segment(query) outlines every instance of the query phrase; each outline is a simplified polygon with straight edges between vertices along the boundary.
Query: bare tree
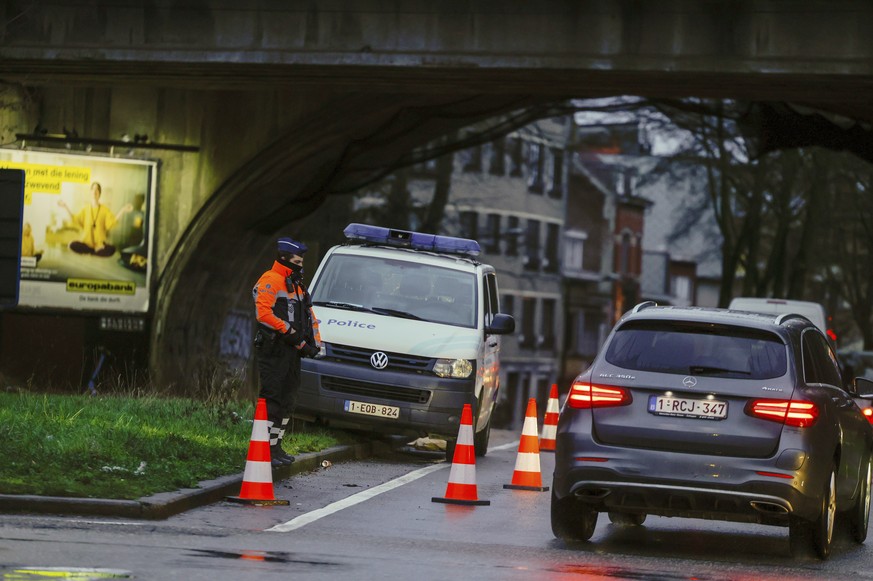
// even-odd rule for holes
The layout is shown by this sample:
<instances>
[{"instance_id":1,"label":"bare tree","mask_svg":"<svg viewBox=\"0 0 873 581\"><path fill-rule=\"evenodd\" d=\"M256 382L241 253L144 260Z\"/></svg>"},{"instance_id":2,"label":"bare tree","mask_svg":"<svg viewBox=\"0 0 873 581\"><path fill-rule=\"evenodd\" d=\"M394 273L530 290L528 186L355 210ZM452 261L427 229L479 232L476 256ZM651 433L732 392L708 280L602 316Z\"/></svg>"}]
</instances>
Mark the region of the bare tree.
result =
<instances>
[{"instance_id":1,"label":"bare tree","mask_svg":"<svg viewBox=\"0 0 873 581\"><path fill-rule=\"evenodd\" d=\"M873 170L869 165L851 158L827 155L831 188L828 205L831 209L827 242L821 250L827 250L832 260L831 267L822 272L823 277L838 288L842 297L850 306L849 313L860 332L864 350L873 350Z\"/></svg>"}]
</instances>

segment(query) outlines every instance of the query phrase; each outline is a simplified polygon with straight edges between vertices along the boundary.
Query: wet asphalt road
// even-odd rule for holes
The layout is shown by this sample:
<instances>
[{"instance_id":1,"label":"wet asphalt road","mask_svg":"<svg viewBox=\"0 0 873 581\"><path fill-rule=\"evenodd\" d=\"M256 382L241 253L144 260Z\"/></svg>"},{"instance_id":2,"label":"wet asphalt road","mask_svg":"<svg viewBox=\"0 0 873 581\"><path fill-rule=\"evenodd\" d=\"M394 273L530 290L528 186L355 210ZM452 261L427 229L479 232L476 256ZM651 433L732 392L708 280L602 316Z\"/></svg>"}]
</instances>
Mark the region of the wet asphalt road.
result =
<instances>
[{"instance_id":1,"label":"wet asphalt road","mask_svg":"<svg viewBox=\"0 0 873 581\"><path fill-rule=\"evenodd\" d=\"M220 502L160 521L135 521L107 518L0 515L0 579L12 581L58 578L103 579L269 580L274 579L503 579L762 580L819 579L873 579L873 542L860 547L840 533L830 561L795 560L789 555L787 529L755 525L650 517L642 527L630 528L614 526L602 514L592 542L570 545L554 539L549 526L549 492L509 491L502 487L511 481L517 453L517 435L496 430L489 455L476 461L478 497L492 502L489 506L464 507L431 502L445 493L450 465L427 454L394 453L364 461L339 463L274 484L276 496L289 501L289 506L252 507ZM552 456L544 452L540 455L544 486L551 486ZM399 485L396 479L412 474L418 478Z\"/></svg>"}]
</instances>

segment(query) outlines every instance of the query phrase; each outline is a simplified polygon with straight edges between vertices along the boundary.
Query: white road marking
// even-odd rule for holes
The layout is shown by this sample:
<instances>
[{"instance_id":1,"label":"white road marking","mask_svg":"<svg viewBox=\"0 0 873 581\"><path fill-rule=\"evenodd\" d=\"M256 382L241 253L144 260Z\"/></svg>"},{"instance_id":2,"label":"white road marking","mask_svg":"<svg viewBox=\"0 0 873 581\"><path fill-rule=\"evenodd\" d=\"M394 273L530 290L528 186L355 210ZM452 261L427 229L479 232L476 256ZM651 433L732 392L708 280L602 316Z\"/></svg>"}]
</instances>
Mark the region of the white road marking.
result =
<instances>
[{"instance_id":1,"label":"white road marking","mask_svg":"<svg viewBox=\"0 0 873 581\"><path fill-rule=\"evenodd\" d=\"M433 472L451 466L450 462L442 462L413 471L395 479L372 488L358 493L314 511L304 514L284 523L269 528L264 532L289 532L295 530L315 521L370 499L378 495L418 479ZM489 451L503 450L518 445L518 441L489 448Z\"/></svg>"},{"instance_id":2,"label":"white road marking","mask_svg":"<svg viewBox=\"0 0 873 581\"><path fill-rule=\"evenodd\" d=\"M370 499L380 494L422 477L432 472L448 467L450 464L444 462L422 468L368 490L356 494L316 510L297 517L288 522L271 527L265 532L288 532L299 528L327 516Z\"/></svg>"},{"instance_id":3,"label":"white road marking","mask_svg":"<svg viewBox=\"0 0 873 581\"><path fill-rule=\"evenodd\" d=\"M512 447L516 447L519 445L519 441L515 441L509 443L498 446L492 447L489 448L489 452L492 451L507 449Z\"/></svg>"},{"instance_id":4,"label":"white road marking","mask_svg":"<svg viewBox=\"0 0 873 581\"><path fill-rule=\"evenodd\" d=\"M71 520L66 520L65 522L80 524L112 525L127 526L144 526L152 524L150 523L129 522L125 521L109 521L89 520L73 519Z\"/></svg>"}]
</instances>

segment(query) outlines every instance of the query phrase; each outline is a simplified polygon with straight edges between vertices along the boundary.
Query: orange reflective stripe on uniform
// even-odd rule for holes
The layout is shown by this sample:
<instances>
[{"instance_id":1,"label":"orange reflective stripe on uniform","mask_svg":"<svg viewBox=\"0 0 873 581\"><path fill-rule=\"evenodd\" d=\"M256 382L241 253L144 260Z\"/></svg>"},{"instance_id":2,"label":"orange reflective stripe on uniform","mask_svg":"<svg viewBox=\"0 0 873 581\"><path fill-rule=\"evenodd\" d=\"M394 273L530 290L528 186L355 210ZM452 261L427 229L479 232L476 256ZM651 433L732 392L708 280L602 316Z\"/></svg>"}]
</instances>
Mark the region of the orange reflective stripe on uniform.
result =
<instances>
[{"instance_id":1,"label":"orange reflective stripe on uniform","mask_svg":"<svg viewBox=\"0 0 873 581\"><path fill-rule=\"evenodd\" d=\"M253 294L256 310L256 317L258 322L281 333L285 333L290 327L290 322L279 317L276 312L276 304L278 300L284 298L286 303L289 297L285 281L287 275L284 271L289 270L275 262L273 268L262 275L253 289Z\"/></svg>"},{"instance_id":2,"label":"orange reflective stripe on uniform","mask_svg":"<svg viewBox=\"0 0 873 581\"><path fill-rule=\"evenodd\" d=\"M311 319L312 325L313 335L315 339L318 346L321 346L322 342L319 329L319 323L314 311L311 307L310 309Z\"/></svg>"}]
</instances>

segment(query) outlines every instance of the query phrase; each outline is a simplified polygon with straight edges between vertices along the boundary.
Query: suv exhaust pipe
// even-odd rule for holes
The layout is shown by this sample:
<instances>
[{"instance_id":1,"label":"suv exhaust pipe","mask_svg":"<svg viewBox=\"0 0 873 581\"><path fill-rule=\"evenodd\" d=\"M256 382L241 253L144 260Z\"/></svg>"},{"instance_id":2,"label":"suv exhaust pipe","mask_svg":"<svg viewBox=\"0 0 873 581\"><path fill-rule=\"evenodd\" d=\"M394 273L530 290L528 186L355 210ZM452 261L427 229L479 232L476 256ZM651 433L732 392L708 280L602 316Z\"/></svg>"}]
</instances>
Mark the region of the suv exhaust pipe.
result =
<instances>
[{"instance_id":1,"label":"suv exhaust pipe","mask_svg":"<svg viewBox=\"0 0 873 581\"><path fill-rule=\"evenodd\" d=\"M601 500L610 494L610 490L602 488L595 488L593 489L580 489L575 491L574 494L578 499L585 501L594 501Z\"/></svg>"},{"instance_id":2,"label":"suv exhaust pipe","mask_svg":"<svg viewBox=\"0 0 873 581\"><path fill-rule=\"evenodd\" d=\"M774 502L760 501L751 501L750 506L759 512L772 515L777 514L789 514L789 509L785 506Z\"/></svg>"}]
</instances>

